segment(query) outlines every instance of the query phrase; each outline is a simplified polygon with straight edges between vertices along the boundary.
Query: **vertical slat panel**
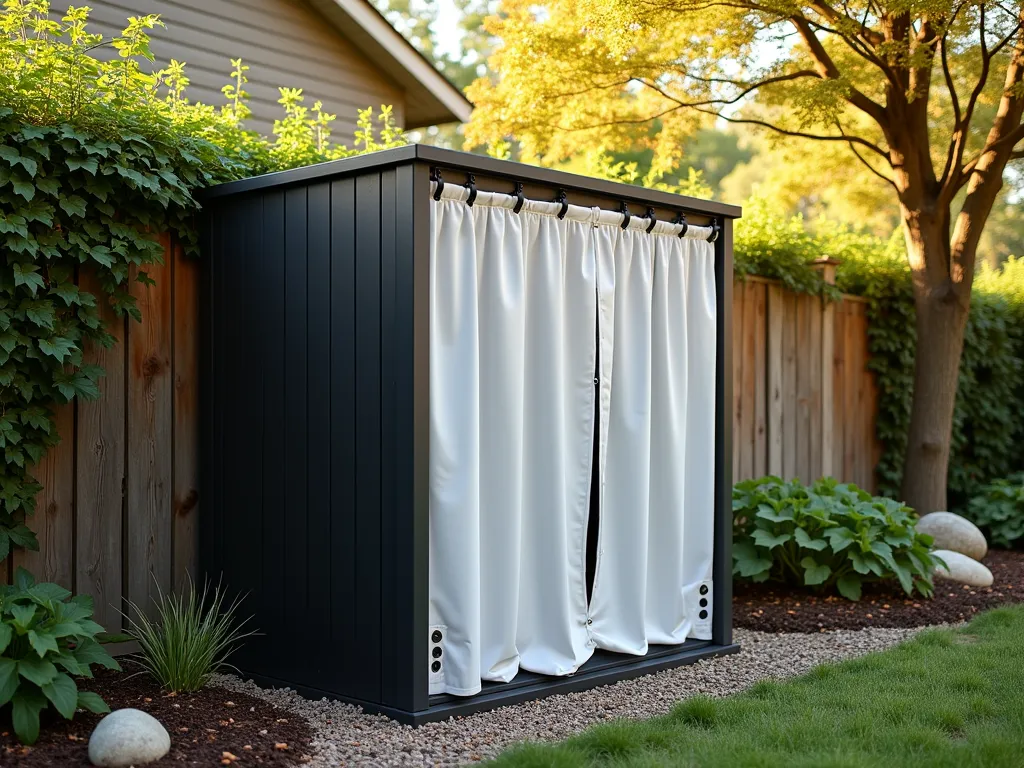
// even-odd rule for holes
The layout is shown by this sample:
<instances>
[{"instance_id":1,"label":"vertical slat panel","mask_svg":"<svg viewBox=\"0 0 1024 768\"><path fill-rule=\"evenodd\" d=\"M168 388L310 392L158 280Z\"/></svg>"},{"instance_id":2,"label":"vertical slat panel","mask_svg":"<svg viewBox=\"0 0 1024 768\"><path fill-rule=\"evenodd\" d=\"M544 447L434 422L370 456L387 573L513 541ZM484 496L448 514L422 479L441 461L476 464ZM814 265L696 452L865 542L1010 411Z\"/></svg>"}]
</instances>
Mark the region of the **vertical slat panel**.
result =
<instances>
[{"instance_id":1,"label":"vertical slat panel","mask_svg":"<svg viewBox=\"0 0 1024 768\"><path fill-rule=\"evenodd\" d=\"M784 385L784 329L785 305L783 289L780 284L773 282L767 286L767 325L768 429L768 450L767 470L769 474L780 476L784 474L784 449L783 445L785 392Z\"/></svg>"},{"instance_id":2,"label":"vertical slat panel","mask_svg":"<svg viewBox=\"0 0 1024 768\"><path fill-rule=\"evenodd\" d=\"M261 271L263 278L260 299L263 394L260 409L263 424L261 454L262 515L260 523L262 530L259 553L262 563L262 594L252 597L260 599L263 620L274 633L265 639L253 638L249 643L259 642L265 649L260 654L260 658L272 660L266 667L275 675L293 646L287 642L286 605L294 585L286 566L282 543L287 540L287 529L297 511L290 506L291 494L286 487L284 474L281 470L284 462L286 397L285 386L285 197L281 190L270 190L263 195L262 248Z\"/></svg>"},{"instance_id":3,"label":"vertical slat panel","mask_svg":"<svg viewBox=\"0 0 1024 768\"><path fill-rule=\"evenodd\" d=\"M396 366L396 269L397 265L396 242L396 172L391 169L380 173L380 188L381 350L381 449L382 471L381 500L381 590L383 607L393 605L397 597L398 539L398 520L395 495L398 472L396 448L396 416L395 411L397 395ZM382 661L395 659L399 627L395 613L382 607L381 622L381 702L395 701L408 681L399 679L397 668L391 663Z\"/></svg>"},{"instance_id":4,"label":"vertical slat panel","mask_svg":"<svg viewBox=\"0 0 1024 768\"><path fill-rule=\"evenodd\" d=\"M165 264L147 266L145 270L156 285L145 285L137 282L133 271L130 288L143 318L142 323L129 323L128 340L129 375L127 405L127 526L128 598L148 614L152 614L159 591L169 592L172 566L169 543L172 537L171 478L172 456L171 446L173 382L171 376L171 330L173 282L169 257L165 254ZM169 236L163 236L164 245L169 245Z\"/></svg>"},{"instance_id":5,"label":"vertical slat panel","mask_svg":"<svg viewBox=\"0 0 1024 768\"><path fill-rule=\"evenodd\" d=\"M763 283L755 283L755 301L754 366L754 457L751 476L758 477L766 474L768 465L767 446L767 409L768 379L766 355L766 321L767 285Z\"/></svg>"},{"instance_id":6,"label":"vertical slat panel","mask_svg":"<svg viewBox=\"0 0 1024 768\"><path fill-rule=\"evenodd\" d=\"M307 436L309 413L307 398L307 343L309 330L307 324L307 191L305 187L285 190L285 319L284 376L285 438L283 449L284 487L286 491L287 521L283 543L283 554L288 581L285 605L286 627L303 626L308 620L308 518L309 514ZM290 664L291 668L306 669L313 664L311 660L304 658ZM327 606L317 606L315 610L324 610Z\"/></svg>"},{"instance_id":7,"label":"vertical slat panel","mask_svg":"<svg viewBox=\"0 0 1024 768\"><path fill-rule=\"evenodd\" d=\"M856 337L859 343L858 358L857 396L856 407L860 437L858 444L856 468L856 475L859 479L859 484L870 485L867 481L870 461L870 436L868 432L868 426L871 420L868 410L868 390L870 383L870 377L867 370L867 321L865 307L861 304L856 331Z\"/></svg>"},{"instance_id":8,"label":"vertical slat panel","mask_svg":"<svg viewBox=\"0 0 1024 768\"><path fill-rule=\"evenodd\" d=\"M356 606L353 630L359 639L360 663L353 671L352 689L355 696L371 701L379 700L381 685L381 529L380 525L381 487L381 273L380 174L368 174L356 178L356 365L354 369L356 380L356 475L359 480L356 491Z\"/></svg>"},{"instance_id":9,"label":"vertical slat panel","mask_svg":"<svg viewBox=\"0 0 1024 768\"><path fill-rule=\"evenodd\" d=\"M802 481L807 482L810 474L810 444L809 435L811 427L810 410L811 395L810 391L811 375L809 360L809 301L807 295L800 295L795 298L796 310L796 441L795 473Z\"/></svg>"},{"instance_id":10,"label":"vertical slat panel","mask_svg":"<svg viewBox=\"0 0 1024 768\"><path fill-rule=\"evenodd\" d=\"M35 514L27 519L26 524L35 532L39 545L38 552L18 548L13 550L13 567L25 567L40 581L53 581L69 589L74 587L73 569L75 442L74 434L75 416L74 402L56 407L54 411L56 433L61 437L61 443L50 448L32 473L42 488L36 499Z\"/></svg>"},{"instance_id":11,"label":"vertical slat panel","mask_svg":"<svg viewBox=\"0 0 1024 768\"><path fill-rule=\"evenodd\" d=\"M199 495L198 488L199 420L199 282L200 264L196 257L186 256L180 244L175 244L173 251L172 371L174 387L172 408L173 412L173 585L179 589L185 587L190 577L194 580L197 575Z\"/></svg>"},{"instance_id":12,"label":"vertical slat panel","mask_svg":"<svg viewBox=\"0 0 1024 768\"><path fill-rule=\"evenodd\" d=\"M330 182L309 185L307 192L307 360L307 476L308 480L307 563L309 607L306 623L317 650L309 659L310 672L320 679L336 662L323 643L330 633L330 568L332 532L331 505L331 360L331 275Z\"/></svg>"},{"instance_id":13,"label":"vertical slat panel","mask_svg":"<svg viewBox=\"0 0 1024 768\"><path fill-rule=\"evenodd\" d=\"M807 315L808 344L805 361L808 384L808 414L809 418L808 441L808 458L806 482L810 483L821 477L822 460L821 456L823 423L822 418L822 381L823 377L822 338L823 308L821 298L808 296L805 300Z\"/></svg>"},{"instance_id":14,"label":"vertical slat panel","mask_svg":"<svg viewBox=\"0 0 1024 768\"><path fill-rule=\"evenodd\" d=\"M741 400L740 463L734 470L742 480L754 477L755 421L756 385L761 373L756 366L757 326L757 304L756 293L758 286L752 281L746 280L743 289L743 301L742 344L739 348L739 354L743 358L742 381L736 384Z\"/></svg>"},{"instance_id":15,"label":"vertical slat panel","mask_svg":"<svg viewBox=\"0 0 1024 768\"><path fill-rule=\"evenodd\" d=\"M856 337L857 326L856 315L858 307L852 303L846 319L846 377L847 385L844 392L844 420L846 425L844 432L845 447L843 462L843 475L853 481L856 477L856 452L858 448L860 431L858 425L858 415L856 411L856 399L857 381L860 375L859 348Z\"/></svg>"},{"instance_id":16,"label":"vertical slat panel","mask_svg":"<svg viewBox=\"0 0 1024 768\"><path fill-rule=\"evenodd\" d=\"M798 417L797 410L797 318L798 296L784 292L783 308L783 477L788 480L798 476L797 451Z\"/></svg>"},{"instance_id":17,"label":"vertical slat panel","mask_svg":"<svg viewBox=\"0 0 1024 768\"><path fill-rule=\"evenodd\" d=\"M84 364L100 365L106 373L100 381L101 399L93 401L82 400L78 402L77 430L74 438L76 445L76 590L94 597L95 620L109 630L116 631L122 627L122 513L125 472L126 364L125 319L116 317L111 307L99 299L100 316L115 341L113 347L105 348L98 344L87 344L83 356ZM79 280L80 289L100 297L103 293L93 272L82 270Z\"/></svg>"},{"instance_id":18,"label":"vertical slat panel","mask_svg":"<svg viewBox=\"0 0 1024 768\"><path fill-rule=\"evenodd\" d=\"M336 657L340 674L349 680L356 675L360 664L355 633L356 575L356 554L358 543L356 537L356 489L361 482L356 473L356 449L355 350L357 327L355 309L355 182L351 177L333 182L331 193L331 404L330 418L331 438L331 494L332 516L331 541L331 644L337 651Z\"/></svg>"},{"instance_id":19,"label":"vertical slat panel","mask_svg":"<svg viewBox=\"0 0 1024 768\"><path fill-rule=\"evenodd\" d=\"M832 446L831 473L842 482L846 482L850 479L844 475L843 452L845 437L845 423L844 416L846 365L846 344L845 333L848 302L844 300L836 305L833 317L834 322L833 331L834 338L832 382Z\"/></svg>"},{"instance_id":20,"label":"vertical slat panel","mask_svg":"<svg viewBox=\"0 0 1024 768\"><path fill-rule=\"evenodd\" d=\"M732 360L732 378L733 384L731 402L732 424L732 468L734 481L742 479L740 475L742 465L741 454L743 442L743 404L742 399L743 363L743 329L745 296L744 283L734 288L732 299L732 347L735 351Z\"/></svg>"},{"instance_id":21,"label":"vertical slat panel","mask_svg":"<svg viewBox=\"0 0 1024 768\"><path fill-rule=\"evenodd\" d=\"M833 464L835 435L834 430L835 391L834 382L835 350L835 335L837 302L827 301L823 307L821 329L821 446L820 453L821 459L820 474L824 476L834 476L835 472Z\"/></svg>"}]
</instances>

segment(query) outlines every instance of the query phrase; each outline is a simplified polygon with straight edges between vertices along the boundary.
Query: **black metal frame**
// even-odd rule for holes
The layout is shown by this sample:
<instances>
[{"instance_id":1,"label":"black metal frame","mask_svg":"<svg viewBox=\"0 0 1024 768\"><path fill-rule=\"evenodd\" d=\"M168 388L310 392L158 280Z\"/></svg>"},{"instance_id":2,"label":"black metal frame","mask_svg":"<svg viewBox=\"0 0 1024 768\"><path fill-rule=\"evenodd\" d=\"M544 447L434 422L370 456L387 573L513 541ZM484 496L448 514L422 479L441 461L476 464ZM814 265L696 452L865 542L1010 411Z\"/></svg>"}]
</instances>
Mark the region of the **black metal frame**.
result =
<instances>
[{"instance_id":1,"label":"black metal frame","mask_svg":"<svg viewBox=\"0 0 1024 768\"><path fill-rule=\"evenodd\" d=\"M201 523L201 566L211 576L249 595L264 640L249 641L238 666L259 682L289 686L310 695L335 697L414 725L552 694L584 689L735 651L731 617L731 394L732 220L741 216L739 207L427 146L409 146L225 184L205 191L202 414L204 431L200 464L204 512ZM644 658L599 653L573 677L544 678L524 672L507 685L487 685L480 695L464 698L428 694L429 208L432 169L440 170L447 184L470 178L474 189L531 197L615 209L622 203L636 206L631 215L670 221L682 214L691 225L714 225L717 328L713 640L652 649ZM319 446L327 446L329 481L307 469L301 537L274 517L289 514L264 496L285 491L265 478L278 461L292 461L292 438L312 460ZM245 407L263 412L266 422L254 426L239 409L232 365L259 367L260 397L246 394ZM331 367L326 373L302 353L303 376L277 370L304 338L306 349L327 351ZM307 425L277 424L272 407L290 400L278 388L305 398ZM318 432L311 409L326 396L351 408L351 437L335 412ZM320 627L305 626L325 600L338 610ZM258 332L268 331L277 347L265 351ZM275 318L295 319L284 332L274 331ZM286 560L278 565L267 556L281 546ZM339 549L330 549L316 538L324 530ZM260 506L259 527L244 504ZM310 656L291 661L281 655L291 641L290 653ZM300 601L305 608L279 607L281 599ZM256 551L247 559L228 550L239 547ZM251 479L257 454L264 479ZM297 310L292 311L292 291L302 289ZM347 632L366 635L369 650ZM250 270L241 286L230 279ZM359 540L349 545L336 528ZM259 435L262 454L249 444ZM336 384L333 374L355 380ZM326 274L333 288L318 285Z\"/></svg>"}]
</instances>

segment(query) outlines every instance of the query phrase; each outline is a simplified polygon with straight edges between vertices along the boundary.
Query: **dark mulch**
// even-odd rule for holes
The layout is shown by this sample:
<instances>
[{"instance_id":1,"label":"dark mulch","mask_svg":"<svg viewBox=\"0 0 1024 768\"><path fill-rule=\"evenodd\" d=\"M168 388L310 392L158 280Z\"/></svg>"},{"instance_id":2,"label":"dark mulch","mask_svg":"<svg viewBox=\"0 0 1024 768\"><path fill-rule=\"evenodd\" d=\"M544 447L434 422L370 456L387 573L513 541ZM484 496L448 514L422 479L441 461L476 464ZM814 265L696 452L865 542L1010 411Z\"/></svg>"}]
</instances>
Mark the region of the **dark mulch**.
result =
<instances>
[{"instance_id":1,"label":"dark mulch","mask_svg":"<svg viewBox=\"0 0 1024 768\"><path fill-rule=\"evenodd\" d=\"M968 620L981 611L1009 603L1024 603L1024 552L995 550L989 553L983 562L993 572L994 582L991 588L972 588L949 581L936 581L936 596L929 600L916 595L910 600L899 587L867 586L860 602L852 602L840 597L816 597L806 592L776 585L736 583L733 604L734 626L774 633L811 633L839 629L860 629L868 627L886 627L907 628Z\"/></svg>"},{"instance_id":2,"label":"dark mulch","mask_svg":"<svg viewBox=\"0 0 1024 768\"><path fill-rule=\"evenodd\" d=\"M169 754L151 766L266 766L284 768L300 765L308 760L311 730L303 718L248 695L212 686L191 694L166 695L146 674L131 675L138 668L121 658L126 673L99 670L94 681L80 680L81 688L99 693L112 709L133 708L145 711L157 718L169 732L172 744ZM32 747L23 747L13 735L8 706L0 715L0 764L31 768L39 766L67 767L88 766L88 739L100 716L79 711L71 722L58 716L44 716L39 741Z\"/></svg>"}]
</instances>

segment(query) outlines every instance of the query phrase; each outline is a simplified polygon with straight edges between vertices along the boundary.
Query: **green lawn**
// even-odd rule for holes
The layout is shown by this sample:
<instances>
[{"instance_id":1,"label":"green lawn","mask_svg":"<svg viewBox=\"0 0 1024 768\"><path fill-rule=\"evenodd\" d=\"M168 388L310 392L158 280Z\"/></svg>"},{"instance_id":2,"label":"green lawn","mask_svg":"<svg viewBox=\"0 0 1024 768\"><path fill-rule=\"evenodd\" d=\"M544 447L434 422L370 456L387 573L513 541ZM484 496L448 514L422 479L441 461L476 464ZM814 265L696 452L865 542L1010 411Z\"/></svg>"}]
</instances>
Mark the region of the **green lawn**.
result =
<instances>
[{"instance_id":1,"label":"green lawn","mask_svg":"<svg viewBox=\"0 0 1024 768\"><path fill-rule=\"evenodd\" d=\"M746 693L723 699L696 697L680 703L670 715L648 721L618 722L597 726L564 743L552 745L524 745L507 751L493 764L507 767L646 766L812 767L925 766L932 768L1024 766L1024 606L998 609L981 615L966 627L955 631L930 631L899 647L836 665L821 666L802 677L783 682L760 681Z\"/></svg>"}]
</instances>

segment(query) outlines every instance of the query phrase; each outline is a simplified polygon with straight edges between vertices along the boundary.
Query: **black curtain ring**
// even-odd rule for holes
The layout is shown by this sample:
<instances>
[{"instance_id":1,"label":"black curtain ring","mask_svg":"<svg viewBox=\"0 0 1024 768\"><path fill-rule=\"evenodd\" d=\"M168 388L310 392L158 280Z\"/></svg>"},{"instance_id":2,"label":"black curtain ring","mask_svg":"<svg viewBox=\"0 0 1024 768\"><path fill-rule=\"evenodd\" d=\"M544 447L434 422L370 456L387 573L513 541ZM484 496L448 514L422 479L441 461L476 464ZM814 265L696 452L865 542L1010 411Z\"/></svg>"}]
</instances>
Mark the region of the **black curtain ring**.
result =
<instances>
[{"instance_id":1,"label":"black curtain ring","mask_svg":"<svg viewBox=\"0 0 1024 768\"><path fill-rule=\"evenodd\" d=\"M467 176L467 181L464 186L469 190L469 196L467 200L467 205L471 207L475 202L477 195L477 190L475 184L475 175L470 172Z\"/></svg>"},{"instance_id":2,"label":"black curtain ring","mask_svg":"<svg viewBox=\"0 0 1024 768\"><path fill-rule=\"evenodd\" d=\"M620 204L620 211L623 215L623 220L621 224L621 229L625 230L628 228L629 224L631 218L627 203L623 200Z\"/></svg>"},{"instance_id":3,"label":"black curtain ring","mask_svg":"<svg viewBox=\"0 0 1024 768\"><path fill-rule=\"evenodd\" d=\"M720 231L720 227L717 221L713 220L711 225L713 230L706 240L709 242L715 242L717 239Z\"/></svg>"},{"instance_id":4,"label":"black curtain ring","mask_svg":"<svg viewBox=\"0 0 1024 768\"><path fill-rule=\"evenodd\" d=\"M433 197L434 201L440 201L442 192L444 187L444 183L440 169L434 168L432 169L431 180L436 181L436 186Z\"/></svg>"},{"instance_id":5,"label":"black curtain ring","mask_svg":"<svg viewBox=\"0 0 1024 768\"><path fill-rule=\"evenodd\" d=\"M688 230L688 225L685 213L679 212L672 223L681 225L681 229L678 235L679 238L683 238Z\"/></svg>"},{"instance_id":6,"label":"black curtain ring","mask_svg":"<svg viewBox=\"0 0 1024 768\"><path fill-rule=\"evenodd\" d=\"M515 185L514 194L516 197L516 202L513 208L513 212L517 214L520 213L525 201L524 196L524 186L522 182L516 182Z\"/></svg>"},{"instance_id":7,"label":"black curtain ring","mask_svg":"<svg viewBox=\"0 0 1024 768\"><path fill-rule=\"evenodd\" d=\"M567 196L565 190L561 189L558 193L556 200L556 202L561 203L561 208L557 216L560 220L564 218L568 209Z\"/></svg>"},{"instance_id":8,"label":"black curtain ring","mask_svg":"<svg viewBox=\"0 0 1024 768\"><path fill-rule=\"evenodd\" d=\"M656 225L657 221L653 207L648 207L645 214L644 218L648 219L650 223L645 230L647 234L651 233Z\"/></svg>"}]
</instances>

